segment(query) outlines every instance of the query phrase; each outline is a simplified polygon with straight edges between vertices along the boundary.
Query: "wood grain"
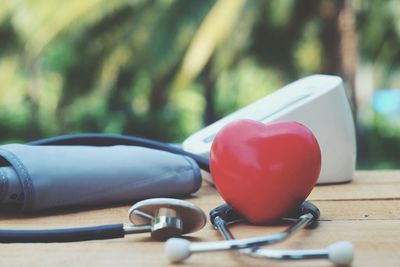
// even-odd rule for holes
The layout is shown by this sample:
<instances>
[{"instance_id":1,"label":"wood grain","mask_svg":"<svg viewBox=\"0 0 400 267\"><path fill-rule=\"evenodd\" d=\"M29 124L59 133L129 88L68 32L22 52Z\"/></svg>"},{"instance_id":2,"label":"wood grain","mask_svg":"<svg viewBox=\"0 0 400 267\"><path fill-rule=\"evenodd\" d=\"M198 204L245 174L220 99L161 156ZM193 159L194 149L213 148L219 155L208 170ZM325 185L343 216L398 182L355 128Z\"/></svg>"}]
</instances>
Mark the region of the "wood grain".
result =
<instances>
[{"instance_id":1,"label":"wood grain","mask_svg":"<svg viewBox=\"0 0 400 267\"><path fill-rule=\"evenodd\" d=\"M302 231L297 235L283 243L272 246L273 249L282 248L320 248L339 240L350 240L355 246L355 258L352 266L400 266L400 171L375 171L373 172L358 172L352 183L316 187L309 198L321 209L321 221L316 229ZM164 243L151 241L148 234L137 234L121 239L72 243L42 244L0 244L0 266L170 266L164 255ZM4 213L0 215L1 228L45 228L68 227L114 223L128 223L127 212L129 205L113 207L104 207L93 209L70 209L33 215L27 215ZM328 261L322 260L292 262L294 261L275 261L260 259L255 259L229 252L194 254L183 266L333 266ZM205 184L198 193L188 200L198 205L206 211L224 202L212 186ZM283 230L286 226L281 225L269 226L255 226L244 224L239 224L232 227L232 231L237 238L248 237L270 234ZM208 224L205 228L189 236L193 242L220 240L219 233Z\"/></svg>"},{"instance_id":2,"label":"wood grain","mask_svg":"<svg viewBox=\"0 0 400 267\"><path fill-rule=\"evenodd\" d=\"M400 199L400 171L359 171L361 172L356 172L354 180L350 183L346 183L337 185L317 185L308 199L315 200L362 200L369 199L373 200L380 199L386 200L387 199Z\"/></svg>"}]
</instances>

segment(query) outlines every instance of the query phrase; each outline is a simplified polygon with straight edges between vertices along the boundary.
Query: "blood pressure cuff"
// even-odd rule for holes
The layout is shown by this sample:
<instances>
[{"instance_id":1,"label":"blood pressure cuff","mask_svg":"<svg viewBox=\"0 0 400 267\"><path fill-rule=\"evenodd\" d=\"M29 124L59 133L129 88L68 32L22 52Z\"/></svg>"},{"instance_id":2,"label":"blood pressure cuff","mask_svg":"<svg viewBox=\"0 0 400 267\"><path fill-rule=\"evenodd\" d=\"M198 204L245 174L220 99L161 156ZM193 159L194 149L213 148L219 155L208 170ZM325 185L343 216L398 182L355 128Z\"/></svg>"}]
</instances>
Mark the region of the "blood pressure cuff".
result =
<instances>
[{"instance_id":1,"label":"blood pressure cuff","mask_svg":"<svg viewBox=\"0 0 400 267\"><path fill-rule=\"evenodd\" d=\"M148 148L133 146L107 146L103 147L89 146L39 146L16 144L0 145L1 166L0 171L0 204L11 200L8 198L19 198L22 210L33 211L68 206L82 206L126 202L155 197L181 197L192 193L198 190L201 184L201 175L198 165L188 157Z\"/></svg>"}]
</instances>

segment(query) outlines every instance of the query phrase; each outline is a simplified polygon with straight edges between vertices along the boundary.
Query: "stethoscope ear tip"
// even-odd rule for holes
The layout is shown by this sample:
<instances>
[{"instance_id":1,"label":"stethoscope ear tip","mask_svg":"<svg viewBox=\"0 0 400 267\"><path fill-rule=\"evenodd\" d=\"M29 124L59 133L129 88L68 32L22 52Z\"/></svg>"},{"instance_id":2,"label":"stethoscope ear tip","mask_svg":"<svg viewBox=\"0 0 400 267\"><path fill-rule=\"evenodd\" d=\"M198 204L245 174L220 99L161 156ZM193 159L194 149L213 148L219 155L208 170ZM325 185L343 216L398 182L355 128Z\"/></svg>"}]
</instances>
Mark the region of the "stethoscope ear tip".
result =
<instances>
[{"instance_id":1,"label":"stethoscope ear tip","mask_svg":"<svg viewBox=\"0 0 400 267\"><path fill-rule=\"evenodd\" d=\"M178 263L184 260L190 256L191 255L190 246L191 242L185 239L181 238L172 238L168 239L165 245L166 254L168 259L171 263Z\"/></svg>"},{"instance_id":2,"label":"stethoscope ear tip","mask_svg":"<svg viewBox=\"0 0 400 267\"><path fill-rule=\"evenodd\" d=\"M348 265L352 262L354 254L353 250L353 246L350 242L346 241L339 241L328 246L327 251L328 249L328 256L330 261L337 265Z\"/></svg>"}]
</instances>

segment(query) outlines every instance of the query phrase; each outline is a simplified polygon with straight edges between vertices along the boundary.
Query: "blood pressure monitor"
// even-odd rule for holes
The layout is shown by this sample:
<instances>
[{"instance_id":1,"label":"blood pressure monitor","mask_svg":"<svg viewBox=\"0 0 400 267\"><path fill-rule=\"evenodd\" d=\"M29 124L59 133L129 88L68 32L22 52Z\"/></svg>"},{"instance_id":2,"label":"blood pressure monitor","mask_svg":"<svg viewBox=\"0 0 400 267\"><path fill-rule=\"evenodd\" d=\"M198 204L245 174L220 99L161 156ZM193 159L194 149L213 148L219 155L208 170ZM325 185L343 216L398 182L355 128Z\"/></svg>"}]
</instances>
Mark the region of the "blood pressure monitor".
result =
<instances>
[{"instance_id":1,"label":"blood pressure monitor","mask_svg":"<svg viewBox=\"0 0 400 267\"><path fill-rule=\"evenodd\" d=\"M192 153L208 157L214 138L220 129L231 122L240 119L251 119L266 123L290 120L300 122L309 128L316 136L322 152L322 168L318 183L340 183L352 180L355 168L356 152L356 143L354 122L350 106L345 91L342 79L336 76L322 75L312 75L289 84L269 95L219 120L188 137L183 143L183 149Z\"/></svg>"}]
</instances>

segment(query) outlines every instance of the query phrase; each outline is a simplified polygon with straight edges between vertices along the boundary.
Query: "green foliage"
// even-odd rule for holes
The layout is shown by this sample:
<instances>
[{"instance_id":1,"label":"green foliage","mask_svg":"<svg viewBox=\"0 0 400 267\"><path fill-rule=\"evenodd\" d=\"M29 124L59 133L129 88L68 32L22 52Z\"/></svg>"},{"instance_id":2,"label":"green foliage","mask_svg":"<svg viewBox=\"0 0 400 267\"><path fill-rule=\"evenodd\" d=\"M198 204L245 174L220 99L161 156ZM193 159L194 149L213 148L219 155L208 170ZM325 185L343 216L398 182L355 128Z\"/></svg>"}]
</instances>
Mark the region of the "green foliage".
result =
<instances>
[{"instance_id":1,"label":"green foliage","mask_svg":"<svg viewBox=\"0 0 400 267\"><path fill-rule=\"evenodd\" d=\"M360 51L363 60L374 64L377 70L375 79L377 88L399 88L398 77L398 71L400 67L400 48L399 44L400 36L400 2L395 0L381 1L376 0L374 1L361 1L358 12L358 21L360 41Z\"/></svg>"},{"instance_id":2,"label":"green foliage","mask_svg":"<svg viewBox=\"0 0 400 267\"><path fill-rule=\"evenodd\" d=\"M321 38L325 23L323 14L335 1L244 1L240 0L200 1L144 0L126 1L82 0L58 1L34 0L23 1L4 0L0 12L0 138L3 143L28 140L61 134L79 132L99 132L136 134L164 141L179 142L194 131L300 77L321 72L326 64L325 50ZM399 16L400 6L396 0L386 1L361 1L356 6L361 61L375 62L379 87L399 87L400 37Z\"/></svg>"}]
</instances>

